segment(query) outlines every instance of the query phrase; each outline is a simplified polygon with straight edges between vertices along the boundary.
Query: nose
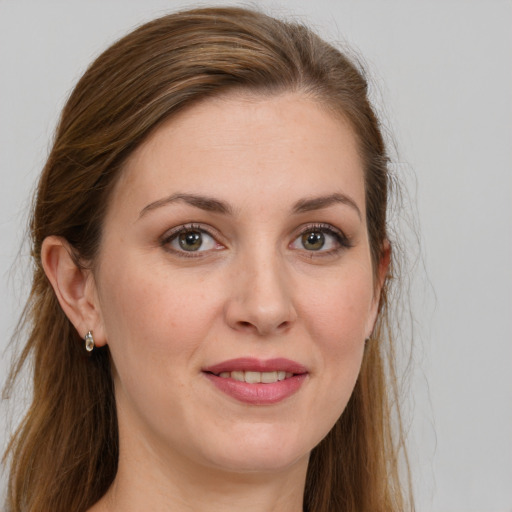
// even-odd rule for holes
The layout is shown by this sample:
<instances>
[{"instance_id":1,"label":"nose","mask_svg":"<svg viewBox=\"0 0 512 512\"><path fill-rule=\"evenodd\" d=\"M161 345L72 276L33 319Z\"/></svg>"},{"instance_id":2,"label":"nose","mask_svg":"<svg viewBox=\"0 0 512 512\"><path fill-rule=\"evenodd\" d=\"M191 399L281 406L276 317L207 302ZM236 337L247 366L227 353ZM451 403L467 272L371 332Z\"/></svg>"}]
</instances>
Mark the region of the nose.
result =
<instances>
[{"instance_id":1,"label":"nose","mask_svg":"<svg viewBox=\"0 0 512 512\"><path fill-rule=\"evenodd\" d=\"M256 257L254 254L252 258L244 258L239 267L232 277L230 298L226 301L225 316L227 324L234 330L265 336L287 332L297 319L297 315L292 298L293 286L286 270L277 255Z\"/></svg>"}]
</instances>

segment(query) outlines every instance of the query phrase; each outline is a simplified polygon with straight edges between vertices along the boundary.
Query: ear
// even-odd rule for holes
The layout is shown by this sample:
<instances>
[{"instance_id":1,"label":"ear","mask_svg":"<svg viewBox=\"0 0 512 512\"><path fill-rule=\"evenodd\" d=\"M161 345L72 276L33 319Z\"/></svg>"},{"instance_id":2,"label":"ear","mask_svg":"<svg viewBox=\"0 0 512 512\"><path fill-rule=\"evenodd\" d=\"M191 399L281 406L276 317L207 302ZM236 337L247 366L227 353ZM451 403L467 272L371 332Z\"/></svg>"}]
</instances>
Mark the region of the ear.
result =
<instances>
[{"instance_id":1,"label":"ear","mask_svg":"<svg viewBox=\"0 0 512 512\"><path fill-rule=\"evenodd\" d=\"M375 284L374 294L371 305L370 313L368 317L368 322L366 330L366 338L369 338L373 332L377 321L382 290L385 283L388 272L391 259L391 247L389 242L386 238L382 244L381 253L376 276L377 281Z\"/></svg>"},{"instance_id":2,"label":"ear","mask_svg":"<svg viewBox=\"0 0 512 512\"><path fill-rule=\"evenodd\" d=\"M105 345L106 341L94 277L91 270L79 267L74 256L73 249L63 237L49 236L43 242L41 252L41 258L44 271L52 286L62 309L75 328L83 339L88 331L93 331L95 346Z\"/></svg>"}]
</instances>

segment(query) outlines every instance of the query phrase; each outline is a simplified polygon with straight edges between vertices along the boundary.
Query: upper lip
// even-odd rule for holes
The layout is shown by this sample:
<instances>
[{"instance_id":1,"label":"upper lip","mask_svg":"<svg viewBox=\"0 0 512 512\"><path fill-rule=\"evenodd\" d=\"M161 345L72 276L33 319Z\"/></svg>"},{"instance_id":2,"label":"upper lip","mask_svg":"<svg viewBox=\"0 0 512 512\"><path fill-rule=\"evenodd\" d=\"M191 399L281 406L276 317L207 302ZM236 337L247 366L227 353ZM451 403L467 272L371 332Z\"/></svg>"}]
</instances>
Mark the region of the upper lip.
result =
<instances>
[{"instance_id":1,"label":"upper lip","mask_svg":"<svg viewBox=\"0 0 512 512\"><path fill-rule=\"evenodd\" d=\"M302 374L307 373L307 368L295 361L284 358L276 358L264 360L250 357L244 357L224 361L202 369L203 371L218 374L223 372L242 371L270 372L275 371L283 371L295 374Z\"/></svg>"}]
</instances>

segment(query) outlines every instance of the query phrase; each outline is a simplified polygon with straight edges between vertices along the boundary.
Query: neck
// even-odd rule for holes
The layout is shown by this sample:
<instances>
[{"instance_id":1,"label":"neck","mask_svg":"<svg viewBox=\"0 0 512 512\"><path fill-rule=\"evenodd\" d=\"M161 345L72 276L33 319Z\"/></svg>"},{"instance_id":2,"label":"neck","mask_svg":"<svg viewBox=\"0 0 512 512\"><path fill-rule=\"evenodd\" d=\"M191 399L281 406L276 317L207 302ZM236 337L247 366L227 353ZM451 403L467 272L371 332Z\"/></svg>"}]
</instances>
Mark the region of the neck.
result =
<instances>
[{"instance_id":1,"label":"neck","mask_svg":"<svg viewBox=\"0 0 512 512\"><path fill-rule=\"evenodd\" d=\"M127 440L124 444L120 438L120 453L118 470L115 480L106 495L89 512L134 512L142 510L150 510L156 512L204 512L213 510L255 512L301 512L308 460L306 457L285 468L273 471L251 472L228 471L195 463L174 453L170 457L168 452L153 450L133 439ZM129 451L122 448L129 445Z\"/></svg>"}]
</instances>

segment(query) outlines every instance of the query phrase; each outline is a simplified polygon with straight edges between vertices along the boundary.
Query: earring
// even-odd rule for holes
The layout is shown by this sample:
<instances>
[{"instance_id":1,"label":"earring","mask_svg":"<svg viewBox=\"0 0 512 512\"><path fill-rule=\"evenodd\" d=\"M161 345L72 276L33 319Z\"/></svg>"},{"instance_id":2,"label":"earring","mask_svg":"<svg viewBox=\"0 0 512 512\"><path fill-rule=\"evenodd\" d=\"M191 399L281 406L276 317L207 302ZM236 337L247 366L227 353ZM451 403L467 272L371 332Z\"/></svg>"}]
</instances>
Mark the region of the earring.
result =
<instances>
[{"instance_id":1,"label":"earring","mask_svg":"<svg viewBox=\"0 0 512 512\"><path fill-rule=\"evenodd\" d=\"M93 336L91 331L88 331L86 335L85 336L85 347L88 352L92 352L95 346Z\"/></svg>"}]
</instances>

